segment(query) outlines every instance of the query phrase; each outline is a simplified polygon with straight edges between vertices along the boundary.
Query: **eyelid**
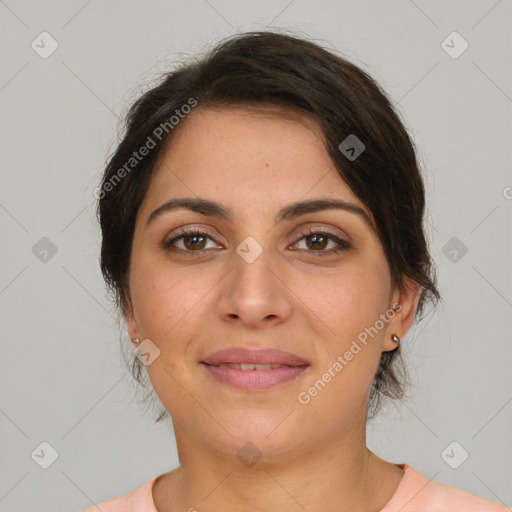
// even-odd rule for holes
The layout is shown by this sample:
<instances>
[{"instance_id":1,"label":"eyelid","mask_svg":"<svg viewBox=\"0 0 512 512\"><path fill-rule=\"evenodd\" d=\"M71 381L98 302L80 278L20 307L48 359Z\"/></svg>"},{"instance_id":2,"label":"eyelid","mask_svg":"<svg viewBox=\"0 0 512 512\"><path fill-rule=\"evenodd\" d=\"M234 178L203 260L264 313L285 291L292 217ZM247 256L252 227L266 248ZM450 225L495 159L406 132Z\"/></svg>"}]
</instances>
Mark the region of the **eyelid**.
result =
<instances>
[{"instance_id":1,"label":"eyelid","mask_svg":"<svg viewBox=\"0 0 512 512\"><path fill-rule=\"evenodd\" d=\"M180 236L185 236L192 233L202 234L206 235L218 244L222 243L223 245L230 246L227 243L218 241L219 238L223 237L215 232L214 234L209 228L202 225L189 225L185 226L182 226L174 230L169 234L165 236L165 241L168 242Z\"/></svg>"},{"instance_id":2,"label":"eyelid","mask_svg":"<svg viewBox=\"0 0 512 512\"><path fill-rule=\"evenodd\" d=\"M326 250L322 250L292 249L294 250L303 251L319 257L327 256L340 253L353 248L352 243L347 240L345 235L340 234L336 234L332 231L339 231L332 228L326 228L325 225L320 226L310 225L311 226L299 228L299 233L295 232L293 236L293 241L286 248L297 245L308 237L316 234L324 236L330 241L335 243L336 247ZM218 245L217 237L211 234L208 229L202 226L192 225L193 226L181 227L163 240L160 247L165 250L170 250L179 241L187 236L202 235ZM186 250L177 248L178 252L180 252L191 255L196 255L208 251L208 249Z\"/></svg>"},{"instance_id":3,"label":"eyelid","mask_svg":"<svg viewBox=\"0 0 512 512\"><path fill-rule=\"evenodd\" d=\"M352 243L346 240L343 236L334 234L334 233L327 229L318 227L313 227L311 228L307 228L300 232L299 237L292 245L296 245L306 238L313 235L318 234L324 236L330 241L335 243L337 247L326 250L320 250L318 251L310 250L305 251L316 256L328 256L334 254L338 254L353 248Z\"/></svg>"},{"instance_id":4,"label":"eyelid","mask_svg":"<svg viewBox=\"0 0 512 512\"><path fill-rule=\"evenodd\" d=\"M323 232L335 236L344 240L348 243L352 243L352 238L346 232L335 226L329 223L323 223L307 222L293 230L292 238L296 239L297 233L304 235L304 233L310 234L318 232Z\"/></svg>"}]
</instances>

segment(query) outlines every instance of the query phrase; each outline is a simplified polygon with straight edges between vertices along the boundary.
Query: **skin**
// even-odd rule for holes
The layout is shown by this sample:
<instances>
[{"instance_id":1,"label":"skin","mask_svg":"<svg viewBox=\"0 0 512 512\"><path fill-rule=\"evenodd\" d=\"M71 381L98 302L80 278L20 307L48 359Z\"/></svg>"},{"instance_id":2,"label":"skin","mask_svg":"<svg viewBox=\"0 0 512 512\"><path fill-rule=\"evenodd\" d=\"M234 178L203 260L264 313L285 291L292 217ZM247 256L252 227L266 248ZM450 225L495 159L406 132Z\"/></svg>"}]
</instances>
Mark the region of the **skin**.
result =
<instances>
[{"instance_id":1,"label":"skin","mask_svg":"<svg viewBox=\"0 0 512 512\"><path fill-rule=\"evenodd\" d=\"M322 198L342 199L366 209L334 168L313 121L305 115L271 106L258 109L237 107L196 110L176 129L172 143L165 151L136 218L129 282L131 303L125 314L129 338L150 339L161 353L146 369L154 390L172 418L181 467L158 477L152 492L158 512L197 510L203 511L336 510L367 512L380 510L391 499L404 473L399 467L378 457L366 447L366 407L369 390L382 352L396 348L391 335L405 336L413 321L421 288L409 279L404 293L393 288L386 256L374 230L360 216L347 211L330 209L304 215L290 221L275 222L276 213L284 206L299 200ZM233 346L278 348L296 354L309 362L309 368L294 380L264 391L241 391L216 381L199 361L218 350ZM403 307L308 404L298 403L297 394L308 389L351 345L352 341L398 301ZM216 201L231 209L233 218L227 221L183 209L167 212L145 227L151 212L171 198L199 197ZM308 228L321 228L351 243L351 249L320 256L338 245L332 241L315 245L301 232ZM236 248L248 235L254 238L264 251L250 264L236 253ZM162 249L162 244L190 226L205 232L209 239L175 241L174 249ZM263 456L251 468L242 463L236 454L249 440ZM185 251L200 247L196 258Z\"/></svg>"}]
</instances>

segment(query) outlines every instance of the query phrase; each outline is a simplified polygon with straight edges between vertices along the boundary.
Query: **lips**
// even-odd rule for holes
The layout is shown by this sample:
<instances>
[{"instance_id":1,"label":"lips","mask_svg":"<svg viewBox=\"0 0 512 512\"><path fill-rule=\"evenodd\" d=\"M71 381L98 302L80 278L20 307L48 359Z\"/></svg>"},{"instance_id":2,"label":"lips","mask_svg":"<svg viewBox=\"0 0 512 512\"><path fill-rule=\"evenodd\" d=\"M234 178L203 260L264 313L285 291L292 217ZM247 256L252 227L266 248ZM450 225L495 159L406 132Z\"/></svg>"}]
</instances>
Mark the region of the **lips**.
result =
<instances>
[{"instance_id":1,"label":"lips","mask_svg":"<svg viewBox=\"0 0 512 512\"><path fill-rule=\"evenodd\" d=\"M239 368L232 365L268 365L292 367L301 367L310 365L307 361L291 353L282 351L277 349L254 349L238 348L234 347L216 352L203 360L202 363L214 366L224 365L229 365L233 368ZM249 366L243 366L239 369L253 369ZM261 368L255 367L256 370L263 370L266 368Z\"/></svg>"},{"instance_id":2,"label":"lips","mask_svg":"<svg viewBox=\"0 0 512 512\"><path fill-rule=\"evenodd\" d=\"M233 347L216 352L206 357L201 363L210 376L224 385L244 391L258 392L267 390L297 379L301 375L308 372L309 362L294 354L276 349L253 349Z\"/></svg>"}]
</instances>

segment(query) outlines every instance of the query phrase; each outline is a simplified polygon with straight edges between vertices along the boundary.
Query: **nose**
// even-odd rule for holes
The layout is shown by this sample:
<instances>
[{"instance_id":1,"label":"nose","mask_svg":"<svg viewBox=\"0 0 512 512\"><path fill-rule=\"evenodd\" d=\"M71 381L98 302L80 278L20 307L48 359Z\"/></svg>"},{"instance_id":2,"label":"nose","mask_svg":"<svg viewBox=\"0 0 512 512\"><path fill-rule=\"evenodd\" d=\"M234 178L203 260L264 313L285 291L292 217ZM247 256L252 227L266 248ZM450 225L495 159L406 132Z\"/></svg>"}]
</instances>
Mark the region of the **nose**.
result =
<instances>
[{"instance_id":1,"label":"nose","mask_svg":"<svg viewBox=\"0 0 512 512\"><path fill-rule=\"evenodd\" d=\"M262 329L270 325L277 325L285 321L290 317L292 309L291 297L294 295L284 282L283 277L279 275L278 265L270 259L269 254L264 251L254 261L248 262L237 253L233 253L231 270L221 282L220 293L217 306L219 314L224 321L253 330Z\"/></svg>"}]
</instances>

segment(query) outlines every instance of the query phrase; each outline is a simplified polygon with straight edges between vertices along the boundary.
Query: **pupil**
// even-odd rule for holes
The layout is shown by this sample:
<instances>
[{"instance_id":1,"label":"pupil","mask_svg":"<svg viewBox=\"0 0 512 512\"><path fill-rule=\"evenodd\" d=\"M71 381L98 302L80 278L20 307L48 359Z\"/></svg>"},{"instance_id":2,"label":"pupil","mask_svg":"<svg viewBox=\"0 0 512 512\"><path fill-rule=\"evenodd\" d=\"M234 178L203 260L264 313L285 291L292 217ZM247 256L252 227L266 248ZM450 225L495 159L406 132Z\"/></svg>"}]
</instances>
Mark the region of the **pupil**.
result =
<instances>
[{"instance_id":1,"label":"pupil","mask_svg":"<svg viewBox=\"0 0 512 512\"><path fill-rule=\"evenodd\" d=\"M309 238L312 242L313 248L323 248L325 247L326 237L322 235L313 235ZM319 244L319 240L320 238L320 242Z\"/></svg>"},{"instance_id":2,"label":"pupil","mask_svg":"<svg viewBox=\"0 0 512 512\"><path fill-rule=\"evenodd\" d=\"M198 242L201 243L200 241L204 240L204 237L200 235L188 235L185 240L185 244L189 249L196 250L202 248L197 246Z\"/></svg>"}]
</instances>

